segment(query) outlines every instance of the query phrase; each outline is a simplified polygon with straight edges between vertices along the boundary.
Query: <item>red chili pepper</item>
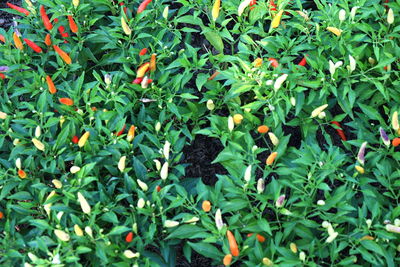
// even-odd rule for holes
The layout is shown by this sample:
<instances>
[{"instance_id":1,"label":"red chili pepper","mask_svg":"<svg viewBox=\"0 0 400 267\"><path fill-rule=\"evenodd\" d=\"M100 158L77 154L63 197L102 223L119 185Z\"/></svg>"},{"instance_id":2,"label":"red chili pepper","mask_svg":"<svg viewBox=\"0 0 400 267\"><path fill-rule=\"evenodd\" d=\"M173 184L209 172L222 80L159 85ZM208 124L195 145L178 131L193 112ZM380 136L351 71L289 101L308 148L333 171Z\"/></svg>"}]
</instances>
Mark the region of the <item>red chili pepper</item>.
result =
<instances>
[{"instance_id":1,"label":"red chili pepper","mask_svg":"<svg viewBox=\"0 0 400 267\"><path fill-rule=\"evenodd\" d=\"M278 6L274 3L274 0L270 0L269 7L270 5L270 11L277 11L276 7Z\"/></svg>"},{"instance_id":2,"label":"red chili pepper","mask_svg":"<svg viewBox=\"0 0 400 267\"><path fill-rule=\"evenodd\" d=\"M71 15L66 16L68 17L69 25L71 32L76 33L78 32L78 27L73 18Z\"/></svg>"},{"instance_id":3,"label":"red chili pepper","mask_svg":"<svg viewBox=\"0 0 400 267\"><path fill-rule=\"evenodd\" d=\"M161 188L162 187L158 185L157 187L156 185L156 191L159 192L160 192Z\"/></svg>"},{"instance_id":4,"label":"red chili pepper","mask_svg":"<svg viewBox=\"0 0 400 267\"><path fill-rule=\"evenodd\" d=\"M124 124L123 128L115 135L118 136L119 136L123 134L126 127L126 124Z\"/></svg>"},{"instance_id":5,"label":"red chili pepper","mask_svg":"<svg viewBox=\"0 0 400 267\"><path fill-rule=\"evenodd\" d=\"M274 58L268 58L268 59L271 63L271 65L272 67L277 68L279 65L278 61Z\"/></svg>"},{"instance_id":6,"label":"red chili pepper","mask_svg":"<svg viewBox=\"0 0 400 267\"><path fill-rule=\"evenodd\" d=\"M23 8L13 4L7 2L8 7L17 11L21 13L27 15L25 16L29 16L30 12L27 10Z\"/></svg>"},{"instance_id":7,"label":"red chili pepper","mask_svg":"<svg viewBox=\"0 0 400 267\"><path fill-rule=\"evenodd\" d=\"M25 43L34 51L37 53L41 53L43 52L42 48L30 40L28 39L24 38Z\"/></svg>"},{"instance_id":8,"label":"red chili pepper","mask_svg":"<svg viewBox=\"0 0 400 267\"><path fill-rule=\"evenodd\" d=\"M132 84L140 84L142 82L143 78L136 78L133 82L132 80Z\"/></svg>"},{"instance_id":9,"label":"red chili pepper","mask_svg":"<svg viewBox=\"0 0 400 267\"><path fill-rule=\"evenodd\" d=\"M2 73L0 73L0 78L3 80L6 78L4 74Z\"/></svg>"},{"instance_id":10,"label":"red chili pepper","mask_svg":"<svg viewBox=\"0 0 400 267\"><path fill-rule=\"evenodd\" d=\"M45 9L43 5L41 5L40 8L40 14L43 22L46 29L50 31L53 27L47 14Z\"/></svg>"},{"instance_id":11,"label":"red chili pepper","mask_svg":"<svg viewBox=\"0 0 400 267\"><path fill-rule=\"evenodd\" d=\"M256 7L253 6L256 5L256 0L252 0L249 5L250 6L250 10L252 10Z\"/></svg>"},{"instance_id":12,"label":"red chili pepper","mask_svg":"<svg viewBox=\"0 0 400 267\"><path fill-rule=\"evenodd\" d=\"M125 14L127 15L127 6L126 8L124 2L122 2L118 5L123 6L124 6L123 9Z\"/></svg>"},{"instance_id":13,"label":"red chili pepper","mask_svg":"<svg viewBox=\"0 0 400 267\"><path fill-rule=\"evenodd\" d=\"M133 237L133 232L129 232L126 236L125 238L126 242L130 243L131 241L132 243Z\"/></svg>"},{"instance_id":14,"label":"red chili pepper","mask_svg":"<svg viewBox=\"0 0 400 267\"><path fill-rule=\"evenodd\" d=\"M305 66L307 63L306 56L304 56L302 60L298 63L298 65L303 66Z\"/></svg>"},{"instance_id":15,"label":"red chili pepper","mask_svg":"<svg viewBox=\"0 0 400 267\"><path fill-rule=\"evenodd\" d=\"M152 0L144 0L139 6L137 12L137 14L139 14L143 12L150 3Z\"/></svg>"},{"instance_id":16,"label":"red chili pepper","mask_svg":"<svg viewBox=\"0 0 400 267\"><path fill-rule=\"evenodd\" d=\"M341 129L336 129L337 132L340 137L343 141L347 141L347 139L341 126L339 122L335 121L330 122L335 125Z\"/></svg>"},{"instance_id":17,"label":"red chili pepper","mask_svg":"<svg viewBox=\"0 0 400 267\"><path fill-rule=\"evenodd\" d=\"M6 41L4 36L0 34L0 42L1 40L4 44Z\"/></svg>"},{"instance_id":18,"label":"red chili pepper","mask_svg":"<svg viewBox=\"0 0 400 267\"><path fill-rule=\"evenodd\" d=\"M147 48L143 48L139 53L140 56L142 56L146 54L147 52Z\"/></svg>"},{"instance_id":19,"label":"red chili pepper","mask_svg":"<svg viewBox=\"0 0 400 267\"><path fill-rule=\"evenodd\" d=\"M72 136L74 137L70 140L75 144L77 144L79 141L79 137L75 135L76 136Z\"/></svg>"},{"instance_id":20,"label":"red chili pepper","mask_svg":"<svg viewBox=\"0 0 400 267\"><path fill-rule=\"evenodd\" d=\"M42 49L32 41L31 41L28 39L25 38L23 39L28 46L37 53L42 53Z\"/></svg>"}]
</instances>

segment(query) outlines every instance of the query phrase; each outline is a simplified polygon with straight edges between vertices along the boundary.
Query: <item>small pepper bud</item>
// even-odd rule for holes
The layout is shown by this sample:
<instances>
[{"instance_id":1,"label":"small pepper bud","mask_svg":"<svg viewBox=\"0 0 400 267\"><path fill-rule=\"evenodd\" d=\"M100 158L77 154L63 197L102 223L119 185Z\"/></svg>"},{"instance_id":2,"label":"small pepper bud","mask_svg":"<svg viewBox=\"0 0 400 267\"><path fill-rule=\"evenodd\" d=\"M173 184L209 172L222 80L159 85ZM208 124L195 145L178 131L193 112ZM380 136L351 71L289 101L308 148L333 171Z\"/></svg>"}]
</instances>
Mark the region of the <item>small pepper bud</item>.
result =
<instances>
[{"instance_id":1,"label":"small pepper bud","mask_svg":"<svg viewBox=\"0 0 400 267\"><path fill-rule=\"evenodd\" d=\"M159 132L161 128L161 123L158 121L155 126L156 133L157 132Z\"/></svg>"},{"instance_id":2,"label":"small pepper bud","mask_svg":"<svg viewBox=\"0 0 400 267\"><path fill-rule=\"evenodd\" d=\"M229 116L228 119L228 128L230 132L232 132L234 128L234 121L232 116Z\"/></svg>"},{"instance_id":3,"label":"small pepper bud","mask_svg":"<svg viewBox=\"0 0 400 267\"><path fill-rule=\"evenodd\" d=\"M87 234L92 238L93 238L93 234L92 230L90 226L86 226L85 229L84 229Z\"/></svg>"},{"instance_id":4,"label":"small pepper bud","mask_svg":"<svg viewBox=\"0 0 400 267\"><path fill-rule=\"evenodd\" d=\"M168 19L169 7L170 6L166 6L163 11L163 15L162 15L164 19Z\"/></svg>"},{"instance_id":5,"label":"small pepper bud","mask_svg":"<svg viewBox=\"0 0 400 267\"><path fill-rule=\"evenodd\" d=\"M160 176L162 180L163 180L167 179L168 175L168 169L169 165L168 162L165 162L162 167L160 172Z\"/></svg>"},{"instance_id":6,"label":"small pepper bud","mask_svg":"<svg viewBox=\"0 0 400 267\"><path fill-rule=\"evenodd\" d=\"M246 168L244 176L244 180L248 183L251 179L251 176L252 166L250 165Z\"/></svg>"},{"instance_id":7,"label":"small pepper bud","mask_svg":"<svg viewBox=\"0 0 400 267\"><path fill-rule=\"evenodd\" d=\"M179 222L178 221L170 220L166 220L164 224L164 225L166 228L170 228L175 227L179 225Z\"/></svg>"},{"instance_id":8,"label":"small pepper bud","mask_svg":"<svg viewBox=\"0 0 400 267\"><path fill-rule=\"evenodd\" d=\"M69 234L68 234L65 232L61 230L57 229L53 231L55 232L54 233L57 237L58 238L62 241L66 242L70 240L70 238Z\"/></svg>"},{"instance_id":9,"label":"small pepper bud","mask_svg":"<svg viewBox=\"0 0 400 267\"><path fill-rule=\"evenodd\" d=\"M341 22L345 21L346 17L346 11L343 9L342 8L339 12L339 19Z\"/></svg>"},{"instance_id":10,"label":"small pepper bud","mask_svg":"<svg viewBox=\"0 0 400 267\"><path fill-rule=\"evenodd\" d=\"M41 130L40 126L37 126L35 130L35 137L38 138L39 138L41 134Z\"/></svg>"},{"instance_id":11,"label":"small pepper bud","mask_svg":"<svg viewBox=\"0 0 400 267\"><path fill-rule=\"evenodd\" d=\"M70 168L70 172L73 174L74 174L80 171L81 168L77 166L73 166Z\"/></svg>"},{"instance_id":12,"label":"small pepper bud","mask_svg":"<svg viewBox=\"0 0 400 267\"><path fill-rule=\"evenodd\" d=\"M90 214L91 210L91 208L89 204L83 195L79 192L77 194L79 204L80 203L82 211L86 214Z\"/></svg>"},{"instance_id":13,"label":"small pepper bud","mask_svg":"<svg viewBox=\"0 0 400 267\"><path fill-rule=\"evenodd\" d=\"M137 182L139 186L143 191L147 191L148 189L148 188L147 184L142 181L139 179L137 179Z\"/></svg>"},{"instance_id":14,"label":"small pepper bud","mask_svg":"<svg viewBox=\"0 0 400 267\"><path fill-rule=\"evenodd\" d=\"M169 141L166 141L163 148L163 154L164 156L168 161L169 157L170 149L170 145L171 145Z\"/></svg>"},{"instance_id":15,"label":"small pepper bud","mask_svg":"<svg viewBox=\"0 0 400 267\"><path fill-rule=\"evenodd\" d=\"M281 197L280 195L276 201L275 205L278 209L279 208L283 207L285 199L285 195L281 195Z\"/></svg>"},{"instance_id":16,"label":"small pepper bud","mask_svg":"<svg viewBox=\"0 0 400 267\"><path fill-rule=\"evenodd\" d=\"M265 188L265 184L264 179L260 178L259 178L257 182L257 190L258 194L259 194L263 193Z\"/></svg>"},{"instance_id":17,"label":"small pepper bud","mask_svg":"<svg viewBox=\"0 0 400 267\"><path fill-rule=\"evenodd\" d=\"M394 14L392 8L389 8L387 15L387 21L389 25L392 24L393 24L394 20Z\"/></svg>"},{"instance_id":18,"label":"small pepper bud","mask_svg":"<svg viewBox=\"0 0 400 267\"><path fill-rule=\"evenodd\" d=\"M77 236L83 236L83 234L84 234L82 229L76 224L74 226L74 231Z\"/></svg>"},{"instance_id":19,"label":"small pepper bud","mask_svg":"<svg viewBox=\"0 0 400 267\"><path fill-rule=\"evenodd\" d=\"M126 156L122 156L119 161L118 164L118 169L122 172L124 171L126 164Z\"/></svg>"},{"instance_id":20,"label":"small pepper bud","mask_svg":"<svg viewBox=\"0 0 400 267\"><path fill-rule=\"evenodd\" d=\"M235 125L239 125L242 121L243 120L243 116L240 114L236 114L233 116L233 120Z\"/></svg>"},{"instance_id":21,"label":"small pepper bud","mask_svg":"<svg viewBox=\"0 0 400 267\"><path fill-rule=\"evenodd\" d=\"M161 162L158 160L152 160L155 162L156 166L156 170L159 171L160 171L161 167Z\"/></svg>"},{"instance_id":22,"label":"small pepper bud","mask_svg":"<svg viewBox=\"0 0 400 267\"><path fill-rule=\"evenodd\" d=\"M211 111L215 109L215 105L213 101L214 100L209 99L206 104L207 109Z\"/></svg>"}]
</instances>

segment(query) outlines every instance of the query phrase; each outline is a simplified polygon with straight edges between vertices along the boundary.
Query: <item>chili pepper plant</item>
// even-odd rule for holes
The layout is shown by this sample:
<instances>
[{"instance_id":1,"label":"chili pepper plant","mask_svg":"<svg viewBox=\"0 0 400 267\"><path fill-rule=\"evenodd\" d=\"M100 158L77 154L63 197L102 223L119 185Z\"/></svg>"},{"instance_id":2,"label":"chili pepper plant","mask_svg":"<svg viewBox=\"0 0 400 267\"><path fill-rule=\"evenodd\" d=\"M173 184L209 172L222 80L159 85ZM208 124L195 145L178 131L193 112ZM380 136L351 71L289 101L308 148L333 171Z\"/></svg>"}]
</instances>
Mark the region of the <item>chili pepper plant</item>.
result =
<instances>
[{"instance_id":1,"label":"chili pepper plant","mask_svg":"<svg viewBox=\"0 0 400 267\"><path fill-rule=\"evenodd\" d=\"M366 266L398 266L400 262L400 152L399 104L400 100L400 0L331 1L327 0L176 0L24 0L19 3L5 3L0 10L14 16L10 27L0 29L0 265L5 266Z\"/></svg>"}]
</instances>

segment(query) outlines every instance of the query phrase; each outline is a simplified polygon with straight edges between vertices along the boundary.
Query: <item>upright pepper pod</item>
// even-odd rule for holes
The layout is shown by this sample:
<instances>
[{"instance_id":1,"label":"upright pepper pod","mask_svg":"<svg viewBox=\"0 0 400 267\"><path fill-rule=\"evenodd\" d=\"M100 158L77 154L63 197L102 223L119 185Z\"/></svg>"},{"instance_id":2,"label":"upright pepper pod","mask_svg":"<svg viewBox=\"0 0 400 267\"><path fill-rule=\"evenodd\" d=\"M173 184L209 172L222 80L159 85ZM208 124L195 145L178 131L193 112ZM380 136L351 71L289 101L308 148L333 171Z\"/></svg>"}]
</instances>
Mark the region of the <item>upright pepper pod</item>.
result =
<instances>
[{"instance_id":1,"label":"upright pepper pod","mask_svg":"<svg viewBox=\"0 0 400 267\"><path fill-rule=\"evenodd\" d=\"M48 75L47 74L46 79L47 83L49 92L52 94L54 94L58 91L57 90L50 76Z\"/></svg>"},{"instance_id":2,"label":"upright pepper pod","mask_svg":"<svg viewBox=\"0 0 400 267\"><path fill-rule=\"evenodd\" d=\"M88 131L84 133L81 137L78 142L78 146L81 147L83 147L86 143L90 135L90 131L89 133Z\"/></svg>"},{"instance_id":3,"label":"upright pepper pod","mask_svg":"<svg viewBox=\"0 0 400 267\"><path fill-rule=\"evenodd\" d=\"M13 36L14 43L17 49L22 50L24 49L22 42L18 35L17 35L14 31Z\"/></svg>"},{"instance_id":4,"label":"upright pepper pod","mask_svg":"<svg viewBox=\"0 0 400 267\"><path fill-rule=\"evenodd\" d=\"M212 12L212 17L214 21L216 21L219 15L220 10L221 0L215 0L213 5Z\"/></svg>"},{"instance_id":5,"label":"upright pepper pod","mask_svg":"<svg viewBox=\"0 0 400 267\"><path fill-rule=\"evenodd\" d=\"M69 25L71 32L76 33L78 32L78 27L73 18L71 15L69 15L67 16L69 23Z\"/></svg>"},{"instance_id":6,"label":"upright pepper pod","mask_svg":"<svg viewBox=\"0 0 400 267\"><path fill-rule=\"evenodd\" d=\"M53 27L47 14L45 9L43 5L41 5L40 8L40 14L44 25L46 29L50 31Z\"/></svg>"},{"instance_id":7,"label":"upright pepper pod","mask_svg":"<svg viewBox=\"0 0 400 267\"><path fill-rule=\"evenodd\" d=\"M151 56L151 58L149 66L150 71L153 72L156 70L156 58L157 54L153 53Z\"/></svg>"},{"instance_id":8,"label":"upright pepper pod","mask_svg":"<svg viewBox=\"0 0 400 267\"><path fill-rule=\"evenodd\" d=\"M69 55L56 45L53 45L53 47L56 52L63 60L66 64L71 64L72 62L72 61Z\"/></svg>"},{"instance_id":9,"label":"upright pepper pod","mask_svg":"<svg viewBox=\"0 0 400 267\"><path fill-rule=\"evenodd\" d=\"M230 230L227 230L227 235L230 251L232 255L236 257L239 256L239 251L237 243L235 238L233 234Z\"/></svg>"},{"instance_id":10,"label":"upright pepper pod","mask_svg":"<svg viewBox=\"0 0 400 267\"><path fill-rule=\"evenodd\" d=\"M45 38L45 43L47 46L51 46L52 42L51 39L51 35L49 34L47 34Z\"/></svg>"}]
</instances>

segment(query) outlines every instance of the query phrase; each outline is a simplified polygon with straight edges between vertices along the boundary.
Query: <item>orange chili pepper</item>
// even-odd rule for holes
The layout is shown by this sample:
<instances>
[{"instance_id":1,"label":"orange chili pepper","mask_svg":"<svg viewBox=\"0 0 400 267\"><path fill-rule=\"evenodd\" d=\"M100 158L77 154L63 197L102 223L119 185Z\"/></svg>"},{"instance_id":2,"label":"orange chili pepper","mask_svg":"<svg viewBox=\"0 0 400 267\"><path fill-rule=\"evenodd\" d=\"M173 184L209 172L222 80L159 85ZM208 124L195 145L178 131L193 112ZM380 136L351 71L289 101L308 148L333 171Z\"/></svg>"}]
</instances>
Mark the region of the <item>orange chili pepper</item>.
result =
<instances>
[{"instance_id":1,"label":"orange chili pepper","mask_svg":"<svg viewBox=\"0 0 400 267\"><path fill-rule=\"evenodd\" d=\"M274 161L278 154L277 152L272 152L274 153L271 153L268 157L266 161L266 163L268 166L272 165Z\"/></svg>"},{"instance_id":2,"label":"orange chili pepper","mask_svg":"<svg viewBox=\"0 0 400 267\"><path fill-rule=\"evenodd\" d=\"M212 80L219 74L221 73L217 71L215 71L208 79L208 80Z\"/></svg>"},{"instance_id":3,"label":"orange chili pepper","mask_svg":"<svg viewBox=\"0 0 400 267\"><path fill-rule=\"evenodd\" d=\"M55 86L50 76L48 75L47 74L46 79L49 91L51 94L55 94L57 91Z\"/></svg>"},{"instance_id":4,"label":"orange chili pepper","mask_svg":"<svg viewBox=\"0 0 400 267\"><path fill-rule=\"evenodd\" d=\"M269 127L265 125L262 125L258 127L257 130L259 133L264 134L268 132L269 131Z\"/></svg>"},{"instance_id":5,"label":"orange chili pepper","mask_svg":"<svg viewBox=\"0 0 400 267\"><path fill-rule=\"evenodd\" d=\"M210 201L206 200L204 202L203 200L202 207L203 211L208 212L211 210L211 205Z\"/></svg>"},{"instance_id":6,"label":"orange chili pepper","mask_svg":"<svg viewBox=\"0 0 400 267\"><path fill-rule=\"evenodd\" d=\"M149 68L151 72L154 72L156 69L156 55L154 52L151 56L151 58Z\"/></svg>"},{"instance_id":7,"label":"orange chili pepper","mask_svg":"<svg viewBox=\"0 0 400 267\"><path fill-rule=\"evenodd\" d=\"M265 237L259 234L256 235L257 240L261 243L265 242L266 238L265 240ZM247 236L247 237L251 237L253 234L254 233L249 233Z\"/></svg>"},{"instance_id":8,"label":"orange chili pepper","mask_svg":"<svg viewBox=\"0 0 400 267\"><path fill-rule=\"evenodd\" d=\"M232 260L232 254L228 254L223 258L223 262L224 266L229 266L231 264Z\"/></svg>"},{"instance_id":9,"label":"orange chili pepper","mask_svg":"<svg viewBox=\"0 0 400 267\"><path fill-rule=\"evenodd\" d=\"M74 102L72 99L68 98L61 98L60 97L59 102L65 105L71 106L75 103Z\"/></svg>"},{"instance_id":10,"label":"orange chili pepper","mask_svg":"<svg viewBox=\"0 0 400 267\"><path fill-rule=\"evenodd\" d=\"M230 230L227 230L227 235L230 251L233 256L237 257L239 255L239 251L237 243L235 238L233 234Z\"/></svg>"},{"instance_id":11,"label":"orange chili pepper","mask_svg":"<svg viewBox=\"0 0 400 267\"><path fill-rule=\"evenodd\" d=\"M132 125L129 129L127 136L127 141L130 142L134 139L135 133L135 129L136 129L134 125Z\"/></svg>"},{"instance_id":12,"label":"orange chili pepper","mask_svg":"<svg viewBox=\"0 0 400 267\"><path fill-rule=\"evenodd\" d=\"M148 62L146 63L145 63L138 68L137 73L137 77L135 78L143 78L143 77L145 74L149 69L149 67L150 63Z\"/></svg>"},{"instance_id":13,"label":"orange chili pepper","mask_svg":"<svg viewBox=\"0 0 400 267\"><path fill-rule=\"evenodd\" d=\"M70 29L73 33L77 33L78 31L78 27L73 18L71 15L66 16L68 17L69 25Z\"/></svg>"},{"instance_id":14,"label":"orange chili pepper","mask_svg":"<svg viewBox=\"0 0 400 267\"><path fill-rule=\"evenodd\" d=\"M22 50L24 49L22 48L24 48L21 40L18 35L17 35L14 31L13 36L14 43L17 49Z\"/></svg>"},{"instance_id":15,"label":"orange chili pepper","mask_svg":"<svg viewBox=\"0 0 400 267\"><path fill-rule=\"evenodd\" d=\"M272 67L277 68L279 65L278 61L274 58L268 58L268 59L271 63L271 65Z\"/></svg>"},{"instance_id":16,"label":"orange chili pepper","mask_svg":"<svg viewBox=\"0 0 400 267\"><path fill-rule=\"evenodd\" d=\"M18 176L22 179L26 178L27 176L26 172L24 170L20 169L19 171L18 169Z\"/></svg>"},{"instance_id":17,"label":"orange chili pepper","mask_svg":"<svg viewBox=\"0 0 400 267\"><path fill-rule=\"evenodd\" d=\"M52 43L50 34L47 34L45 38L45 43L47 46L51 46Z\"/></svg>"},{"instance_id":18,"label":"orange chili pepper","mask_svg":"<svg viewBox=\"0 0 400 267\"><path fill-rule=\"evenodd\" d=\"M6 41L4 36L0 34L0 42L1 40L4 44Z\"/></svg>"},{"instance_id":19,"label":"orange chili pepper","mask_svg":"<svg viewBox=\"0 0 400 267\"><path fill-rule=\"evenodd\" d=\"M42 49L36 44L32 41L26 38L23 39L28 46L37 53L42 53Z\"/></svg>"},{"instance_id":20,"label":"orange chili pepper","mask_svg":"<svg viewBox=\"0 0 400 267\"><path fill-rule=\"evenodd\" d=\"M395 147L399 146L400 144L400 138L396 137L398 138L394 138L392 141L392 145Z\"/></svg>"},{"instance_id":21,"label":"orange chili pepper","mask_svg":"<svg viewBox=\"0 0 400 267\"><path fill-rule=\"evenodd\" d=\"M40 8L40 14L44 25L46 29L50 31L53 27L47 14L45 9L43 5L41 5Z\"/></svg>"},{"instance_id":22,"label":"orange chili pepper","mask_svg":"<svg viewBox=\"0 0 400 267\"><path fill-rule=\"evenodd\" d=\"M69 55L56 45L53 45L54 50L55 50L64 61L67 64L71 64L72 62L71 57L70 59Z\"/></svg>"},{"instance_id":23,"label":"orange chili pepper","mask_svg":"<svg viewBox=\"0 0 400 267\"><path fill-rule=\"evenodd\" d=\"M0 219L3 219L4 217L3 211L2 213L0 210Z\"/></svg>"}]
</instances>

